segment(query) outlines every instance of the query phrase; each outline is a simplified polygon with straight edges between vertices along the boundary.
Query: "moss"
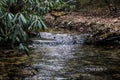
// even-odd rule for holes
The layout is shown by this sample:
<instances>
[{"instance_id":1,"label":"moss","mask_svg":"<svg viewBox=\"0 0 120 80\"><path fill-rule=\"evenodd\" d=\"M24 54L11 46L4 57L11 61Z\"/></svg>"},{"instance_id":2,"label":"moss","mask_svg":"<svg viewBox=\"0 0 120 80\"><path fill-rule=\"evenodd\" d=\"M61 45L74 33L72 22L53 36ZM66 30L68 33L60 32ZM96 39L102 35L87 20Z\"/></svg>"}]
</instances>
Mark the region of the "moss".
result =
<instances>
[{"instance_id":1,"label":"moss","mask_svg":"<svg viewBox=\"0 0 120 80\"><path fill-rule=\"evenodd\" d=\"M104 38L106 38L113 34L114 33L109 32L107 33L105 33L99 36L99 37Z\"/></svg>"}]
</instances>

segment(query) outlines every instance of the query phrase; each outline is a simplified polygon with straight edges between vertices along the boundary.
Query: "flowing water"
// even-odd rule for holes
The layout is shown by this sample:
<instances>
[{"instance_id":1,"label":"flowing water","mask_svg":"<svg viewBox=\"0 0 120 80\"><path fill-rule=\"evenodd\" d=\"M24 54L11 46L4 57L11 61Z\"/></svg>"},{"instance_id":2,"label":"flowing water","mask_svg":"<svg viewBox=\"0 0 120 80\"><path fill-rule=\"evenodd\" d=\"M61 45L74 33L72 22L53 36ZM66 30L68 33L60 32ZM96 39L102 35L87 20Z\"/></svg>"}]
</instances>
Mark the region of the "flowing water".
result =
<instances>
[{"instance_id":1,"label":"flowing water","mask_svg":"<svg viewBox=\"0 0 120 80\"><path fill-rule=\"evenodd\" d=\"M83 34L85 35L62 34L43 33L40 33L42 38L45 40L34 40L32 44L30 46L35 48L34 50L34 54L31 54L27 59L29 60L24 60L27 62L23 64L25 65L18 66L17 65L17 70L16 70L16 65L15 68L16 71L20 71L18 68L22 68L21 73L23 70L24 74L26 73L32 73L23 78L23 76L19 76L19 77L14 74L19 73L17 72L12 73L12 79L10 70L5 69L10 72L9 77L10 77L9 80L19 80L17 79L24 80L120 80L120 51L118 48L108 47L97 47L84 45L84 40L87 35ZM8 73L5 70L1 70L5 73L5 72ZM10 66L8 69L11 68Z\"/></svg>"}]
</instances>

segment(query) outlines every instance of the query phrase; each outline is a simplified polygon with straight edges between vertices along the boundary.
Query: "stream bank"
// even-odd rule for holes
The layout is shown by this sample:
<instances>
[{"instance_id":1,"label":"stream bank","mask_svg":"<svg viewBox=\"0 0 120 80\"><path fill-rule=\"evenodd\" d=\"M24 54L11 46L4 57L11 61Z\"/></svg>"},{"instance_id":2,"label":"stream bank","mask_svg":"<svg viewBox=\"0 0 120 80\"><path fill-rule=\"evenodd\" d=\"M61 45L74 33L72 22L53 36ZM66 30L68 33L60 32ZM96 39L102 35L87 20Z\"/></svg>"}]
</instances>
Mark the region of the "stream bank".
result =
<instances>
[{"instance_id":1,"label":"stream bank","mask_svg":"<svg viewBox=\"0 0 120 80\"><path fill-rule=\"evenodd\" d=\"M68 12L70 13L62 12L55 12L51 14L48 14L46 18L48 24L50 28L52 28L53 33L55 30L55 32L59 31L57 32L65 31L69 32L70 30L72 33L85 34L91 34L87 37L86 41L86 44L93 44L97 45L104 44L102 45L107 44L120 44L120 19L119 15L118 17L113 17L97 16L99 17L95 16L86 16L82 15L78 12Z\"/></svg>"}]
</instances>

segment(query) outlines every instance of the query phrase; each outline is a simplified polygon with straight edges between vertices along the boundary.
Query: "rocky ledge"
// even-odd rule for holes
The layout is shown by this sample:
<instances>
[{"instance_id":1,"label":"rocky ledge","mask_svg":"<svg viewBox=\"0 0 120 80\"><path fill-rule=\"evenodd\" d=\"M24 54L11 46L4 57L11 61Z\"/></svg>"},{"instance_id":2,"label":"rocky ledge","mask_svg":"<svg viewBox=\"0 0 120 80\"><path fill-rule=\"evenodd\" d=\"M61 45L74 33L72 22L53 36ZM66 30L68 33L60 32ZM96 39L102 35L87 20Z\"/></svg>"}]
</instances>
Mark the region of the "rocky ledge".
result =
<instances>
[{"instance_id":1,"label":"rocky ledge","mask_svg":"<svg viewBox=\"0 0 120 80\"><path fill-rule=\"evenodd\" d=\"M79 13L74 12L70 13L64 13L64 14L60 12L56 12L55 15L53 12L52 16L50 13L46 18L47 22L48 23L51 28L52 26L53 31L58 31L60 29L68 30L74 32L78 32L79 34L84 33L91 34L87 37L86 42L88 44L95 44L99 45L104 44L111 44L115 43L120 44L120 19L119 15L118 17L109 17L101 16L97 17L93 16L86 16L82 15ZM58 17L57 15L58 13Z\"/></svg>"}]
</instances>

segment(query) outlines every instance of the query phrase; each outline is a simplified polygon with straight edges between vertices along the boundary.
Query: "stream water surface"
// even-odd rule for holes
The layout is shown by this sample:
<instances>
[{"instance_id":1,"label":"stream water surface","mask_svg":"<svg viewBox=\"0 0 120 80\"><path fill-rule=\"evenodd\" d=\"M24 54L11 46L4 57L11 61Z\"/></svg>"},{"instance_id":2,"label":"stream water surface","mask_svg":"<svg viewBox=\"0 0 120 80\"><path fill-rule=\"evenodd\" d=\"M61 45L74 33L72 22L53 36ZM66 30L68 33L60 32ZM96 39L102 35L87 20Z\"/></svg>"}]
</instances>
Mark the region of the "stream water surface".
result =
<instances>
[{"instance_id":1,"label":"stream water surface","mask_svg":"<svg viewBox=\"0 0 120 80\"><path fill-rule=\"evenodd\" d=\"M45 33L40 33L41 37L45 40L34 40L33 42L30 46L35 48L34 50L34 54L32 54L28 57L26 58L29 60L24 59L24 64L17 66L19 65L15 65L11 67L7 67L3 65L1 67L1 76L9 77L8 80L120 80L120 50L117 48L110 46L112 47L100 47L90 46L84 45L84 41L86 34L82 35L64 34L55 34L49 33L43 32ZM32 73L24 77L18 75L25 73ZM8 63L10 66L9 60L8 61L1 61L2 63ZM22 73L16 75L17 72L18 74L18 71ZM3 80L7 80L5 79L3 78ZM4 75L2 74L3 72L4 74ZM7 74L8 72L9 74L9 75Z\"/></svg>"}]
</instances>

